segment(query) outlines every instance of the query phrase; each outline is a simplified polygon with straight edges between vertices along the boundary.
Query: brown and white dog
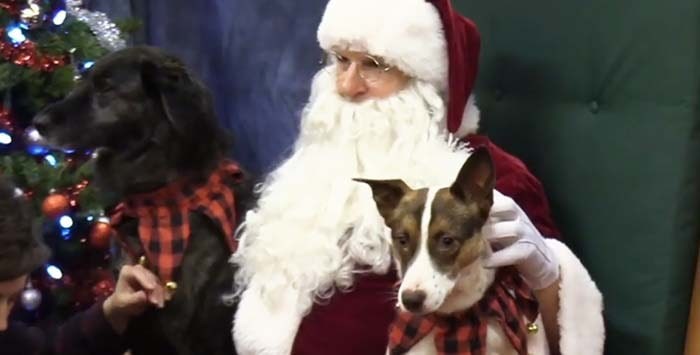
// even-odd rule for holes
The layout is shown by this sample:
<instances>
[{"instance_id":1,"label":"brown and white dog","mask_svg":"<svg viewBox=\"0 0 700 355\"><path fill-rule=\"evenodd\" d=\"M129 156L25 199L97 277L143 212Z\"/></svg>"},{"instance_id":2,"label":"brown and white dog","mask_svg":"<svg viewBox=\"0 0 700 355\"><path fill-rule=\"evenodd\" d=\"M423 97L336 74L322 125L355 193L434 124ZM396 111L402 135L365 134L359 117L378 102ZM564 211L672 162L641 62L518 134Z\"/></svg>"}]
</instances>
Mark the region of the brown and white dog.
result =
<instances>
[{"instance_id":1,"label":"brown and white dog","mask_svg":"<svg viewBox=\"0 0 700 355\"><path fill-rule=\"evenodd\" d=\"M398 293L398 305L402 311L393 325L388 354L468 354L477 353L506 355L523 353L523 346L529 354L549 354L541 320L535 314L530 324L525 314L519 314L517 306L514 312L520 321L521 328L525 327L522 344L510 337L504 323L490 317L483 300L494 295L502 278L498 270L486 269L481 260L491 252L491 248L480 232L489 217L495 182L495 171L489 152L485 149L475 149L461 169L454 183L449 187L412 189L401 180L377 180L355 179L370 185L379 212L391 230L394 260L402 280ZM446 337L433 320L441 317L457 319L466 312L479 319L487 333L478 350L468 343L481 343L465 337L469 330L459 330L458 339ZM405 334L395 334L397 326L405 328L413 339L405 339ZM509 299L517 293L509 289L501 295ZM423 330L424 335L415 336Z\"/></svg>"}]
</instances>

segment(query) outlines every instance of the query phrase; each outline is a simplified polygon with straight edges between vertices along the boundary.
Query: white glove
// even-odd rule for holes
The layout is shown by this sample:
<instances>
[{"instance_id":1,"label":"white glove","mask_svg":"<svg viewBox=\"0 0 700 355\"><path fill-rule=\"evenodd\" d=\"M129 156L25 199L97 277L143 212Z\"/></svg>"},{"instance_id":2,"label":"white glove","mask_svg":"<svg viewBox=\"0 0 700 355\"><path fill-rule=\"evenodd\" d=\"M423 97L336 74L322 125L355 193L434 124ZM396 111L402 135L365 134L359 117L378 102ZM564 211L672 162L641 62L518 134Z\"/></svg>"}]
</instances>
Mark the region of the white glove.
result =
<instances>
[{"instance_id":1,"label":"white glove","mask_svg":"<svg viewBox=\"0 0 700 355\"><path fill-rule=\"evenodd\" d=\"M547 288L559 279L559 262L552 250L547 246L545 240L524 212L514 200L494 190L494 200L489 217L481 232L490 243L494 251L485 261L485 267L494 268L513 265L517 268L524 280L532 289L537 290Z\"/></svg>"}]
</instances>

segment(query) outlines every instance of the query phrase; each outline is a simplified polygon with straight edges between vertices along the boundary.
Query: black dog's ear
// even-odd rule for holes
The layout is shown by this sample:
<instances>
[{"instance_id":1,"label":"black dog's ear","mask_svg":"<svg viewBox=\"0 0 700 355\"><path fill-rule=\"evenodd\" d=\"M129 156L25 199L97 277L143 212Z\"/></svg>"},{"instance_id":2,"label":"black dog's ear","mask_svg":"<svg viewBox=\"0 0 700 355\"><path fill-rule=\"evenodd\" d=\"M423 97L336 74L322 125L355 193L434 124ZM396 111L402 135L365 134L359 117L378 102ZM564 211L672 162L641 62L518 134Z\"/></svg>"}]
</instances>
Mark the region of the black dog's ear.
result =
<instances>
[{"instance_id":1,"label":"black dog's ear","mask_svg":"<svg viewBox=\"0 0 700 355\"><path fill-rule=\"evenodd\" d=\"M387 222L403 197L411 189L401 180L380 180L358 179L352 179L355 181L368 184L372 190L374 200L376 204L380 214Z\"/></svg>"},{"instance_id":2,"label":"black dog's ear","mask_svg":"<svg viewBox=\"0 0 700 355\"><path fill-rule=\"evenodd\" d=\"M141 63L141 74L145 89L159 100L163 111L171 125L180 136L184 138L190 137L195 132L204 134L206 120L213 120L213 108L210 94L203 86L193 79L184 65L179 59L168 56L160 58L144 58Z\"/></svg>"},{"instance_id":3,"label":"black dog's ear","mask_svg":"<svg viewBox=\"0 0 700 355\"><path fill-rule=\"evenodd\" d=\"M451 195L465 203L469 197L480 205L486 206L490 207L492 205L493 191L495 184L495 170L491 156L489 152L486 148L481 147L475 149L463 165L454 183L450 188Z\"/></svg>"}]
</instances>

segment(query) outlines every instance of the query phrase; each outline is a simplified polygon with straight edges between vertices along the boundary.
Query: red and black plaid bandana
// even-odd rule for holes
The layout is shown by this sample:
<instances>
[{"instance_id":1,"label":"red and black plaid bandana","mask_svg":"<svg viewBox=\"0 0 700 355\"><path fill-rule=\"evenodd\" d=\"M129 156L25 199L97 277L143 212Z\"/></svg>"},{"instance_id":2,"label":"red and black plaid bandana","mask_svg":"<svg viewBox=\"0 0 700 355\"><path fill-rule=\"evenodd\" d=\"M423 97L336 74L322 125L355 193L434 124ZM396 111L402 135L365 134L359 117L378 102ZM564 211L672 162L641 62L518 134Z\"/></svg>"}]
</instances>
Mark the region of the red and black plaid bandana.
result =
<instances>
[{"instance_id":1,"label":"red and black plaid bandana","mask_svg":"<svg viewBox=\"0 0 700 355\"><path fill-rule=\"evenodd\" d=\"M396 355L405 354L422 339L435 329L435 344L439 355L485 355L486 347L487 319L494 319L500 324L506 336L519 355L527 355L527 328L523 316L532 322L537 318L538 310L538 305L529 288L525 285L520 276L512 272L499 272L497 279L477 304L460 314L444 316L432 314L424 316L415 315L408 312L399 312L390 328L389 343L390 355Z\"/></svg>"},{"instance_id":2,"label":"red and black plaid bandana","mask_svg":"<svg viewBox=\"0 0 700 355\"><path fill-rule=\"evenodd\" d=\"M111 224L116 227L126 215L138 220L138 234L149 265L156 274L166 282L175 278L190 237L190 227L189 214L194 211L204 214L220 228L232 253L237 249L237 242L234 235L236 224L235 197L232 187L241 179L241 172L238 166L231 162L225 162L209 176L208 180L202 184L193 184L186 181L178 181L152 193L131 196L116 207L111 216ZM124 244L126 243L122 236L118 236Z\"/></svg>"}]
</instances>

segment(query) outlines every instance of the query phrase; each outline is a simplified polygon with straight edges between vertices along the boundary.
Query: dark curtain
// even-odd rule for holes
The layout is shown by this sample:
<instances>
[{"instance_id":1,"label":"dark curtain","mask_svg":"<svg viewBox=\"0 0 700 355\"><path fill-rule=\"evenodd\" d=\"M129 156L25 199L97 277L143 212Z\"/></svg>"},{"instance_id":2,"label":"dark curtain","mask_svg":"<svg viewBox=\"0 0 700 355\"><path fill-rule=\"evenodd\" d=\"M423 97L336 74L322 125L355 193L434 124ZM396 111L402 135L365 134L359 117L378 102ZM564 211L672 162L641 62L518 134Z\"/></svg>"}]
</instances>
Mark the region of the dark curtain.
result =
<instances>
[{"instance_id":1,"label":"dark curtain","mask_svg":"<svg viewBox=\"0 0 700 355\"><path fill-rule=\"evenodd\" d=\"M326 0L306 0L302 1L276 0L93 0L85 2L90 8L103 11L114 18L133 16L144 20L144 30L135 36L135 42L159 46L182 58L213 92L220 120L234 135L233 157L255 173L267 172L285 157L296 136L299 114L307 98L310 80L319 67L320 52L316 40L316 29Z\"/></svg>"}]
</instances>

